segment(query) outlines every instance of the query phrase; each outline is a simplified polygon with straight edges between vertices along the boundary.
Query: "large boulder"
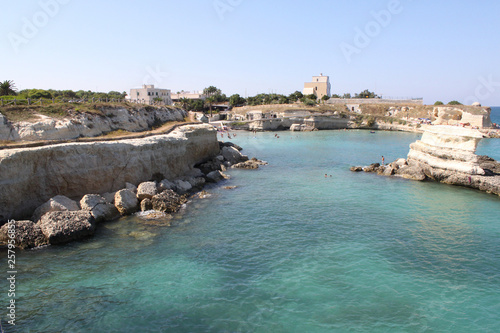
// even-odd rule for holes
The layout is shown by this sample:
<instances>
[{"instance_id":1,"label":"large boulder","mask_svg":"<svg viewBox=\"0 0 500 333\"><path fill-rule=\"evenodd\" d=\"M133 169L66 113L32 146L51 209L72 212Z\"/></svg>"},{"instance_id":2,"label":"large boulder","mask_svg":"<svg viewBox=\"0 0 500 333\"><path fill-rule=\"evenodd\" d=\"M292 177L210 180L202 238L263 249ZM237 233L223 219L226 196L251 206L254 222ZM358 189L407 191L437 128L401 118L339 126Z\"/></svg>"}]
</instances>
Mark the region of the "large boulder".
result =
<instances>
[{"instance_id":1,"label":"large boulder","mask_svg":"<svg viewBox=\"0 0 500 333\"><path fill-rule=\"evenodd\" d=\"M135 213L138 210L139 202L136 195L133 191L126 189L118 191L115 195L115 207L117 208L121 215L127 215Z\"/></svg>"},{"instance_id":2,"label":"large boulder","mask_svg":"<svg viewBox=\"0 0 500 333\"><path fill-rule=\"evenodd\" d=\"M90 211L96 222L109 221L118 218L120 214L117 209L113 204L108 202L103 196L92 194L86 195L81 199L80 204L81 208L86 211Z\"/></svg>"},{"instance_id":3,"label":"large boulder","mask_svg":"<svg viewBox=\"0 0 500 333\"><path fill-rule=\"evenodd\" d=\"M61 244L91 236L95 231L95 221L92 215L89 211L57 211L55 212L50 212L43 215L39 223L41 230L50 244Z\"/></svg>"},{"instance_id":4,"label":"large boulder","mask_svg":"<svg viewBox=\"0 0 500 333\"><path fill-rule=\"evenodd\" d=\"M226 161L227 161L233 165L238 163L247 161L249 159L246 155L242 155L236 148L232 147L225 147L223 148L222 149L222 154Z\"/></svg>"},{"instance_id":5,"label":"large boulder","mask_svg":"<svg viewBox=\"0 0 500 333\"><path fill-rule=\"evenodd\" d=\"M176 186L177 192L180 194L184 194L188 192L192 189L192 185L189 182L181 180L177 180L173 182Z\"/></svg>"},{"instance_id":6,"label":"large boulder","mask_svg":"<svg viewBox=\"0 0 500 333\"><path fill-rule=\"evenodd\" d=\"M190 183L193 189L194 188L199 188L203 187L206 182L205 178L203 177L188 177L190 178L185 178L184 180Z\"/></svg>"},{"instance_id":7,"label":"large boulder","mask_svg":"<svg viewBox=\"0 0 500 333\"><path fill-rule=\"evenodd\" d=\"M231 142L223 142L219 141L220 150L221 149L223 149L225 147L232 147L240 151L244 149L242 147L235 144Z\"/></svg>"},{"instance_id":8,"label":"large boulder","mask_svg":"<svg viewBox=\"0 0 500 333\"><path fill-rule=\"evenodd\" d=\"M172 182L171 183L168 179L164 179L158 184L157 188L160 193L166 190L174 190L176 189L176 185Z\"/></svg>"},{"instance_id":9,"label":"large boulder","mask_svg":"<svg viewBox=\"0 0 500 333\"><path fill-rule=\"evenodd\" d=\"M180 208L186 201L185 197L180 196L172 190L166 190L159 194L155 195L152 199L152 206L154 210L167 213L172 213L177 212Z\"/></svg>"},{"instance_id":10,"label":"large boulder","mask_svg":"<svg viewBox=\"0 0 500 333\"><path fill-rule=\"evenodd\" d=\"M150 199L155 195L157 194L157 186L156 182L142 182L137 188L137 197L139 201L141 201L146 198Z\"/></svg>"},{"instance_id":11,"label":"large boulder","mask_svg":"<svg viewBox=\"0 0 500 333\"><path fill-rule=\"evenodd\" d=\"M221 170L221 166L223 166L224 158L221 154L211 160L202 164L198 165L198 168L205 174L207 174L213 171L220 170Z\"/></svg>"},{"instance_id":12,"label":"large boulder","mask_svg":"<svg viewBox=\"0 0 500 333\"><path fill-rule=\"evenodd\" d=\"M57 195L49 200L45 203L37 208L33 214L32 219L35 223L38 222L43 215L49 212L58 211L76 211L80 210L76 201L70 199L65 196L61 195Z\"/></svg>"},{"instance_id":13,"label":"large boulder","mask_svg":"<svg viewBox=\"0 0 500 333\"><path fill-rule=\"evenodd\" d=\"M227 179L230 177L219 171L213 171L206 175L207 181L211 182L216 183L225 179Z\"/></svg>"},{"instance_id":14,"label":"large boulder","mask_svg":"<svg viewBox=\"0 0 500 333\"><path fill-rule=\"evenodd\" d=\"M0 229L0 244L4 245L8 244L10 239L8 234L9 226L12 226L15 230L14 234L15 246L22 249L37 247L42 246L48 244L48 241L41 229L40 226L31 221L15 221L15 222L4 224Z\"/></svg>"}]
</instances>

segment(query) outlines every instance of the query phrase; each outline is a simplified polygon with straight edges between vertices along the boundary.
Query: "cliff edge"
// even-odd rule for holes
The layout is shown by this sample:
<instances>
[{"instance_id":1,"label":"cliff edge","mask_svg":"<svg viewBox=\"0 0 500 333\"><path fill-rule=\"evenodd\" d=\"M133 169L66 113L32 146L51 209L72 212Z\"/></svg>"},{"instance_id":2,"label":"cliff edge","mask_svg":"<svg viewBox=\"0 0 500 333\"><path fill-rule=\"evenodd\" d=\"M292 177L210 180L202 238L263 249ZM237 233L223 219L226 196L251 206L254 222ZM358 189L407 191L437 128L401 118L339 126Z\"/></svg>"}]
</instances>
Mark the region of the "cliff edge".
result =
<instances>
[{"instance_id":1,"label":"cliff edge","mask_svg":"<svg viewBox=\"0 0 500 333\"><path fill-rule=\"evenodd\" d=\"M220 152L216 131L211 125L183 125L167 135L160 135L137 139L126 139L114 141L58 144L32 148L0 150L0 221L11 219L22 219L30 216L35 209L50 198L59 195L75 198L90 193L102 193L116 191L125 187L125 182L136 184L151 179L156 175L171 179L188 174L194 165L210 160Z\"/></svg>"}]
</instances>

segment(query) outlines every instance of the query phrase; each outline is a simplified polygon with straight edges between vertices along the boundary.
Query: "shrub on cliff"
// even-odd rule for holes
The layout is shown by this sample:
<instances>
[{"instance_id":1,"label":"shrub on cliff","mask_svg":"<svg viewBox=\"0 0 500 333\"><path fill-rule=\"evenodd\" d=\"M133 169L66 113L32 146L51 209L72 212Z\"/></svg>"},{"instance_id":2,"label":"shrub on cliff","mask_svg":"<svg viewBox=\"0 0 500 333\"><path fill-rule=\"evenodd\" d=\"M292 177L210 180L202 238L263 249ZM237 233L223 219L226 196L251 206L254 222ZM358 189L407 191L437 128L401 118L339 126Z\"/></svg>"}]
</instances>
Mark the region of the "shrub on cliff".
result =
<instances>
[{"instance_id":1,"label":"shrub on cliff","mask_svg":"<svg viewBox=\"0 0 500 333\"><path fill-rule=\"evenodd\" d=\"M450 105L461 105L463 104L457 101L453 100L454 101L451 101L447 104Z\"/></svg>"},{"instance_id":2,"label":"shrub on cliff","mask_svg":"<svg viewBox=\"0 0 500 333\"><path fill-rule=\"evenodd\" d=\"M443 105L445 104L441 101L436 101L434 104L434 106L438 106Z\"/></svg>"},{"instance_id":3,"label":"shrub on cliff","mask_svg":"<svg viewBox=\"0 0 500 333\"><path fill-rule=\"evenodd\" d=\"M303 102L306 106L312 106L316 105L316 102L308 98L305 98Z\"/></svg>"}]
</instances>

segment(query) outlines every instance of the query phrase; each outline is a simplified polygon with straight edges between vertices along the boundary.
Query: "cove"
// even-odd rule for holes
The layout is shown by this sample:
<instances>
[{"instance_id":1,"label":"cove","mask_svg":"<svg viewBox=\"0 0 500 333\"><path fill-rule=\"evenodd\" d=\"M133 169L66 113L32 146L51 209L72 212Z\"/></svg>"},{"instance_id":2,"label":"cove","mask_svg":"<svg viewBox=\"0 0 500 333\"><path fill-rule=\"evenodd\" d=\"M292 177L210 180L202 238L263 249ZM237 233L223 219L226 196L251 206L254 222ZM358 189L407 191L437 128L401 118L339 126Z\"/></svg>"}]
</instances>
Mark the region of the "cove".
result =
<instances>
[{"instance_id":1,"label":"cove","mask_svg":"<svg viewBox=\"0 0 500 333\"><path fill-rule=\"evenodd\" d=\"M273 133L238 133L232 141L244 148L243 153L270 162L256 171L230 170L231 180L209 189L211 198L193 200L172 223L172 227L133 216L101 225L94 237L84 241L18 253L16 332L118 332L131 331L154 332L406 332L442 331L469 332L494 332L498 327L498 300L500 296L500 250L500 197L469 189L429 182L418 182L350 172L348 167L378 162L383 154L387 162L407 155L409 144L420 137L413 133L352 131L326 131L306 133L281 132L279 140ZM497 141L480 142L478 153L493 156L499 147ZM3 315L2 325L7 333L9 328ZM223 189L228 185L237 187L231 190Z\"/></svg>"}]
</instances>

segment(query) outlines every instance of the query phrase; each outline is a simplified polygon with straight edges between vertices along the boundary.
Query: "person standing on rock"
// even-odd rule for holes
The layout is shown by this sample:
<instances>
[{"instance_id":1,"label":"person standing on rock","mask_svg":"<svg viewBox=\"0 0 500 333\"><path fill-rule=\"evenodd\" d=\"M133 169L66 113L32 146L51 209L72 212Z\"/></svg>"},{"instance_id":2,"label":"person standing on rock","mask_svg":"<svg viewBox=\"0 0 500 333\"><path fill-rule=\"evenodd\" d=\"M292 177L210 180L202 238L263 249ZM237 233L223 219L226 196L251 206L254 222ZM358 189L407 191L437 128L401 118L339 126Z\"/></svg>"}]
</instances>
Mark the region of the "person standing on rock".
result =
<instances>
[{"instance_id":1,"label":"person standing on rock","mask_svg":"<svg viewBox=\"0 0 500 333\"><path fill-rule=\"evenodd\" d=\"M383 155L382 157L382 166L386 165L385 164L385 159Z\"/></svg>"}]
</instances>

